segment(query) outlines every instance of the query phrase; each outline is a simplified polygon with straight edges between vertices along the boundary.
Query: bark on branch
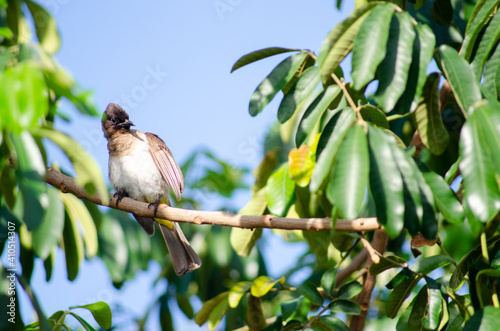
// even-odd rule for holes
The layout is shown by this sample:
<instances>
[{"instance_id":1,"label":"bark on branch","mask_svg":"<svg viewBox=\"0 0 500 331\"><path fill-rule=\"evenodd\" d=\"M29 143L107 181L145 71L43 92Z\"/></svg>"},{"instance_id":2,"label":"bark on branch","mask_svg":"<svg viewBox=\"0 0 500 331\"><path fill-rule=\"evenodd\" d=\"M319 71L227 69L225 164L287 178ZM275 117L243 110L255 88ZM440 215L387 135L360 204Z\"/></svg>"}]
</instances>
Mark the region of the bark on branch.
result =
<instances>
[{"instance_id":1,"label":"bark on branch","mask_svg":"<svg viewBox=\"0 0 500 331\"><path fill-rule=\"evenodd\" d=\"M331 218L308 218L298 219L278 217L270 215L253 216L247 215L239 215L226 212L214 211L204 211L176 208L161 204L157 211L156 217L173 221L198 224L206 224L227 226L251 229L256 228L271 228L289 230L311 230L315 231L324 230L331 230ZM124 211L133 213L140 216L149 217L153 217L153 208L148 208L148 203L139 202L129 198L123 198L117 207L115 198L110 196L110 201L106 206L98 195L89 195L82 187L78 186L73 178L65 175L54 169L49 167L47 170L46 182L58 188L64 193L70 193L81 199L87 200L93 203ZM361 218L351 221L337 220L335 228L336 231L356 232L369 231L380 229L380 225L375 217L369 218Z\"/></svg>"}]
</instances>

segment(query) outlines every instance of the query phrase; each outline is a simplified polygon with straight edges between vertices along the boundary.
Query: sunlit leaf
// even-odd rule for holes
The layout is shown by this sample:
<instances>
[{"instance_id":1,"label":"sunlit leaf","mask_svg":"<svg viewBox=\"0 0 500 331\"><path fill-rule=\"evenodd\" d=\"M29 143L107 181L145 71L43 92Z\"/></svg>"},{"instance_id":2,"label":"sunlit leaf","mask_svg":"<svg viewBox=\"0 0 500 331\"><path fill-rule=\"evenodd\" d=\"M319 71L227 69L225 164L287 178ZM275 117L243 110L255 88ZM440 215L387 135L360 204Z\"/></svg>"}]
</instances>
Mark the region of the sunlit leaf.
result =
<instances>
[{"instance_id":1,"label":"sunlit leaf","mask_svg":"<svg viewBox=\"0 0 500 331\"><path fill-rule=\"evenodd\" d=\"M471 115L462 128L460 140L460 154L462 158L459 166L463 177L464 193L464 199L473 215L481 222L486 222L496 215L500 209L500 189L497 180L498 169L495 169L495 165L494 161L498 156L494 157L490 156L489 149L493 147L496 152L499 148L498 145L488 146L488 143L498 143L500 135L500 120L493 122L497 117L489 116L487 108L479 107ZM486 132L495 136L486 138Z\"/></svg>"},{"instance_id":2,"label":"sunlit leaf","mask_svg":"<svg viewBox=\"0 0 500 331\"><path fill-rule=\"evenodd\" d=\"M476 5L468 21L463 42L461 48L460 53L466 60L470 60L471 55L473 54L475 43L483 28L487 24L490 19L491 14L493 13L498 6L498 0L481 0L477 1Z\"/></svg>"},{"instance_id":3,"label":"sunlit leaf","mask_svg":"<svg viewBox=\"0 0 500 331\"><path fill-rule=\"evenodd\" d=\"M266 198L269 210L276 215L285 216L288 210L293 203L295 196L295 182L289 177L289 164L285 162L269 179L266 188Z\"/></svg>"},{"instance_id":4,"label":"sunlit leaf","mask_svg":"<svg viewBox=\"0 0 500 331\"><path fill-rule=\"evenodd\" d=\"M474 73L476 77L477 81L480 81L484 65L488 59L490 52L494 49L500 38L500 14L496 13L493 17L489 23L485 31L483 36L482 36L471 64L471 68Z\"/></svg>"},{"instance_id":5,"label":"sunlit leaf","mask_svg":"<svg viewBox=\"0 0 500 331\"><path fill-rule=\"evenodd\" d=\"M346 19L336 26L323 41L320 50L318 58L318 65L320 68L322 82L325 84L330 80L330 76L351 50L353 46L353 42L364 20L372 9L382 2L373 2L355 10L347 19Z\"/></svg>"},{"instance_id":6,"label":"sunlit leaf","mask_svg":"<svg viewBox=\"0 0 500 331\"><path fill-rule=\"evenodd\" d=\"M329 201L339 209L340 217L346 219L355 219L360 212L365 195L366 188L368 183L369 165L369 159L367 139L363 127L359 125L355 125L348 131L338 151L338 156L331 174L330 180L327 185L326 192Z\"/></svg>"},{"instance_id":7,"label":"sunlit leaf","mask_svg":"<svg viewBox=\"0 0 500 331\"><path fill-rule=\"evenodd\" d=\"M473 316L465 323L463 330L466 331L473 331L477 330L484 331L494 331L498 329L498 325L500 325L500 309L492 306L487 306L482 308L475 312Z\"/></svg>"},{"instance_id":8,"label":"sunlit leaf","mask_svg":"<svg viewBox=\"0 0 500 331\"><path fill-rule=\"evenodd\" d=\"M22 196L23 220L30 231L36 229L41 223L49 205L49 197L47 191L47 185L45 182L45 175L46 171L45 166L41 152L36 142L31 134L27 131L23 131L19 135L15 134L10 135L17 155L16 160L17 164L16 175L18 182L20 192ZM16 205L22 202L18 197Z\"/></svg>"},{"instance_id":9,"label":"sunlit leaf","mask_svg":"<svg viewBox=\"0 0 500 331\"><path fill-rule=\"evenodd\" d=\"M310 191L314 193L318 191L330 172L336 157L337 152L348 130L352 126L356 119L355 112L351 109L346 109L334 115L325 127L318 143L316 154L316 164L311 178Z\"/></svg>"},{"instance_id":10,"label":"sunlit leaf","mask_svg":"<svg viewBox=\"0 0 500 331\"><path fill-rule=\"evenodd\" d=\"M391 144L395 144L394 139L378 129L370 125L368 133L368 137L370 156L370 165L369 180L371 192L376 203L376 208L378 220L384 227L391 238L395 238L403 228L404 217L403 182L391 150Z\"/></svg>"},{"instance_id":11,"label":"sunlit leaf","mask_svg":"<svg viewBox=\"0 0 500 331\"><path fill-rule=\"evenodd\" d=\"M102 172L97 164L94 160L78 143L68 136L56 130L44 129L38 129L33 131L33 133L39 136L47 138L56 144L61 148L71 161L75 169L77 176L76 180L78 184L86 189L91 194L97 193L102 200L103 204L107 204L109 199L109 195L107 187L102 176Z\"/></svg>"},{"instance_id":12,"label":"sunlit leaf","mask_svg":"<svg viewBox=\"0 0 500 331\"><path fill-rule=\"evenodd\" d=\"M316 88L320 81L319 70L317 66L313 66L308 68L303 72L294 85L285 95L278 109L278 119L280 123L284 123L290 119L299 105L309 96L312 91Z\"/></svg>"},{"instance_id":13,"label":"sunlit leaf","mask_svg":"<svg viewBox=\"0 0 500 331\"><path fill-rule=\"evenodd\" d=\"M255 244L262 234L262 228L254 229L245 229L234 227L231 230L230 241L232 246L236 253L242 256L248 256ZM253 197L238 213L242 215L262 215L267 205L266 196L266 189L264 188L256 193Z\"/></svg>"},{"instance_id":14,"label":"sunlit leaf","mask_svg":"<svg viewBox=\"0 0 500 331\"><path fill-rule=\"evenodd\" d=\"M387 55L380 64L378 71L379 84L374 97L377 102L386 113L392 110L403 93L407 83L408 75L412 59L413 45L416 34L412 24L410 15L407 13L397 13L391 17L389 37L387 44Z\"/></svg>"},{"instance_id":15,"label":"sunlit leaf","mask_svg":"<svg viewBox=\"0 0 500 331\"><path fill-rule=\"evenodd\" d=\"M35 64L29 61L25 61L18 65L12 67L8 67L0 76L0 106L0 118L3 126L16 133L20 133L23 129L27 129L35 127L39 125L41 119L47 115L48 111L48 100L47 87L42 74Z\"/></svg>"},{"instance_id":16,"label":"sunlit leaf","mask_svg":"<svg viewBox=\"0 0 500 331\"><path fill-rule=\"evenodd\" d=\"M268 276L260 276L252 282L251 289L251 294L256 297L261 297L268 293L277 283L281 283L285 282L283 277L280 279L276 280Z\"/></svg>"},{"instance_id":17,"label":"sunlit leaf","mask_svg":"<svg viewBox=\"0 0 500 331\"><path fill-rule=\"evenodd\" d=\"M56 53L60 47L60 37L56 25L54 18L50 14L50 13L41 6L34 2L30 0L25 0L27 6L30 11L34 21L35 25L36 33L39 41L43 48L48 52L52 54Z\"/></svg>"},{"instance_id":18,"label":"sunlit leaf","mask_svg":"<svg viewBox=\"0 0 500 331\"><path fill-rule=\"evenodd\" d=\"M443 45L438 48L438 55L440 60L441 66L454 94L456 100L465 115L471 115L473 104L482 99L481 93L473 72L471 70L467 62L458 54L456 50L451 47L446 45Z\"/></svg>"},{"instance_id":19,"label":"sunlit leaf","mask_svg":"<svg viewBox=\"0 0 500 331\"><path fill-rule=\"evenodd\" d=\"M260 113L263 109L286 84L294 77L295 73L306 59L308 54L304 52L300 52L285 59L276 67L273 70L260 84L252 95L249 106L249 111L252 116L255 116Z\"/></svg>"},{"instance_id":20,"label":"sunlit leaf","mask_svg":"<svg viewBox=\"0 0 500 331\"><path fill-rule=\"evenodd\" d=\"M295 148L291 150L288 157L289 167L289 172L291 179L295 181L299 186L304 187L308 185L313 171L316 159L316 149L319 138L318 137L314 145L311 146L303 145L299 148Z\"/></svg>"},{"instance_id":21,"label":"sunlit leaf","mask_svg":"<svg viewBox=\"0 0 500 331\"><path fill-rule=\"evenodd\" d=\"M321 117L330 106L335 99L339 96L340 92L340 88L335 85L330 85L317 96L315 100L311 103L304 113L301 118L297 129L296 138L296 146L298 147L305 141L306 137L310 135L318 124Z\"/></svg>"},{"instance_id":22,"label":"sunlit leaf","mask_svg":"<svg viewBox=\"0 0 500 331\"><path fill-rule=\"evenodd\" d=\"M245 282L240 282L230 288L228 299L229 305L232 308L236 308L238 305L241 299L246 292L249 291L252 285L252 282L244 281Z\"/></svg>"},{"instance_id":23,"label":"sunlit leaf","mask_svg":"<svg viewBox=\"0 0 500 331\"><path fill-rule=\"evenodd\" d=\"M205 302L200 310L195 314L194 320L200 327L207 322L210 316L217 306L221 303L228 305L228 298L229 292L227 291L217 295L217 296Z\"/></svg>"},{"instance_id":24,"label":"sunlit leaf","mask_svg":"<svg viewBox=\"0 0 500 331\"><path fill-rule=\"evenodd\" d=\"M336 295L337 300L338 299L351 299L358 295L362 290L363 289L363 285L356 281L352 281L340 286L340 287Z\"/></svg>"},{"instance_id":25,"label":"sunlit leaf","mask_svg":"<svg viewBox=\"0 0 500 331\"><path fill-rule=\"evenodd\" d=\"M97 323L104 329L108 329L111 328L112 322L112 315L111 310L108 304L102 301L99 301L91 304L72 306L71 305L70 309L81 308L89 310L92 314Z\"/></svg>"},{"instance_id":26,"label":"sunlit leaf","mask_svg":"<svg viewBox=\"0 0 500 331\"><path fill-rule=\"evenodd\" d=\"M97 253L98 243L97 233L95 225L91 216L83 202L71 194L61 194L61 197L66 207L69 217L74 221L78 221L83 231L83 234L87 256L87 257L92 258Z\"/></svg>"},{"instance_id":27,"label":"sunlit leaf","mask_svg":"<svg viewBox=\"0 0 500 331\"><path fill-rule=\"evenodd\" d=\"M392 4L384 4L376 7L371 11L362 24L354 40L352 63L352 71L351 75L353 80L353 89L360 90L371 81L374 79L378 66L382 61L386 55L386 45L389 35L389 27L391 22L391 18L395 10Z\"/></svg>"},{"instance_id":28,"label":"sunlit leaf","mask_svg":"<svg viewBox=\"0 0 500 331\"><path fill-rule=\"evenodd\" d=\"M48 187L49 205L47 212L41 222L40 226L32 232L32 240L34 253L44 260L48 258L53 249L57 244L62 235L64 224L64 205L59 195L59 191L52 187Z\"/></svg>"}]
</instances>

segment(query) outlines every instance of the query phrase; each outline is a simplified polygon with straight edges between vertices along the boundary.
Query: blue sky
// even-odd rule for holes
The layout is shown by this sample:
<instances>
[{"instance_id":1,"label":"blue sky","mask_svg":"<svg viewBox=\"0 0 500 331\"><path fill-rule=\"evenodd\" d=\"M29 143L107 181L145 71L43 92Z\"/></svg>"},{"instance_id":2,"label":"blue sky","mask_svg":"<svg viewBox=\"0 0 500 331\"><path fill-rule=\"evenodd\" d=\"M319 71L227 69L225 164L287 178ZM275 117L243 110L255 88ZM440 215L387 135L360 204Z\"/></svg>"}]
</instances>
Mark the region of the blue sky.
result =
<instances>
[{"instance_id":1,"label":"blue sky","mask_svg":"<svg viewBox=\"0 0 500 331\"><path fill-rule=\"evenodd\" d=\"M276 0L272 1L254 0L152 1L105 1L39 0L54 16L61 32L62 47L57 56L61 64L70 71L82 87L93 90L97 106L102 112L110 101L118 103L127 110L137 129L158 134L169 146L180 164L193 149L201 145L209 147L219 156L234 165L255 168L261 158L261 147L264 135L276 117L277 101L272 102L256 119L248 115L248 104L251 94L259 83L283 57L279 56L256 63L230 74L233 63L242 55L261 48L275 46L311 49L317 53L322 40L333 27L352 10L352 4L346 0L341 12L337 11L334 0ZM103 263L96 260L85 262L75 282L67 282L63 255L58 253L52 282L46 283L42 263L37 263L33 279L33 287L48 315L72 305L89 303L102 300L123 305L125 313L141 315L167 285L160 282L154 289L149 288L161 268L152 263L149 272L141 272L133 282L127 283L121 291L114 290ZM99 119L81 116L72 109L64 106L64 111L73 116L72 124L57 123L58 127L78 140L98 162L107 177L107 157L106 142L102 134ZM278 276L283 269L293 265L295 257L303 248L283 244L278 237L266 243L271 273ZM192 321L181 321L178 329L195 330L200 329ZM247 192L236 199L241 208L250 197ZM158 319L156 311L149 320L152 329L158 328ZM52 152L51 158L61 164L66 164L59 153ZM30 320L28 308L23 311L25 319ZM91 316L82 311L82 315L92 320Z\"/></svg>"}]
</instances>

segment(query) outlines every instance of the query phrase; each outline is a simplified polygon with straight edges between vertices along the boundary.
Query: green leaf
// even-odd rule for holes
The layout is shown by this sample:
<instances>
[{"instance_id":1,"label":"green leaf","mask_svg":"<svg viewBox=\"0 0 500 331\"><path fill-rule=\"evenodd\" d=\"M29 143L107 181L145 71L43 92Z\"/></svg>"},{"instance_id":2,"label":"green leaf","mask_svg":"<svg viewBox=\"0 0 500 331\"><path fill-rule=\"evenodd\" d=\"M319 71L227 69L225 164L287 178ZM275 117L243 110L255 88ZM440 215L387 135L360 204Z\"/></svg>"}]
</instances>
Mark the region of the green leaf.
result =
<instances>
[{"instance_id":1,"label":"green leaf","mask_svg":"<svg viewBox=\"0 0 500 331\"><path fill-rule=\"evenodd\" d=\"M480 129L480 138L485 145L492 162L496 170L496 174L500 176L500 115L495 105L485 103L478 106L474 112L474 117L477 118Z\"/></svg>"},{"instance_id":2,"label":"green leaf","mask_svg":"<svg viewBox=\"0 0 500 331\"><path fill-rule=\"evenodd\" d=\"M102 173L98 165L92 157L74 140L68 136L56 130L44 129L33 130L33 134L50 139L53 142L61 148L71 161L76 172L77 176L76 180L77 184L83 187L91 194L98 194L102 200L104 205L108 203L109 199L109 195L107 187L102 176Z\"/></svg>"},{"instance_id":3,"label":"green leaf","mask_svg":"<svg viewBox=\"0 0 500 331\"><path fill-rule=\"evenodd\" d=\"M255 51L244 55L236 61L231 70L231 73L240 68L247 65L265 58L284 53L289 52L301 51L298 49L293 49L277 47L273 47L269 48L266 48Z\"/></svg>"},{"instance_id":4,"label":"green leaf","mask_svg":"<svg viewBox=\"0 0 500 331\"><path fill-rule=\"evenodd\" d=\"M408 325L409 330L423 330L423 320L425 316L427 308L428 300L428 291L427 286L424 286L415 297L413 301L412 300L412 305L408 321Z\"/></svg>"},{"instance_id":5,"label":"green leaf","mask_svg":"<svg viewBox=\"0 0 500 331\"><path fill-rule=\"evenodd\" d=\"M251 294L256 297L261 297L268 293L274 286L275 284L284 282L284 278L282 277L281 279L275 280L272 278L268 276L260 276L252 282L251 289Z\"/></svg>"},{"instance_id":6,"label":"green leaf","mask_svg":"<svg viewBox=\"0 0 500 331\"><path fill-rule=\"evenodd\" d=\"M458 54L456 50L451 47L446 45L443 45L438 48L438 54L441 66L454 94L456 100L465 115L471 115L473 105L482 99L481 93L473 72L471 70L467 62Z\"/></svg>"},{"instance_id":7,"label":"green leaf","mask_svg":"<svg viewBox=\"0 0 500 331\"><path fill-rule=\"evenodd\" d=\"M415 49L413 55L412 66L414 60L416 64L417 59L416 56L418 56L418 77L413 95L413 101L410 107L410 111L414 111L419 104L423 89L425 84L427 80L427 68L429 63L432 59L436 42L434 34L431 29L427 25L423 24L416 25L416 41L419 47L419 53L415 55ZM407 90L405 92L410 92L407 86Z\"/></svg>"},{"instance_id":8,"label":"green leaf","mask_svg":"<svg viewBox=\"0 0 500 331\"><path fill-rule=\"evenodd\" d=\"M484 77L483 75L484 86L487 90L498 98L500 95L500 48L498 45L487 61L484 68Z\"/></svg>"},{"instance_id":9,"label":"green leaf","mask_svg":"<svg viewBox=\"0 0 500 331\"><path fill-rule=\"evenodd\" d=\"M443 312L442 301L442 297L441 293L440 286L433 278L425 277L427 283L428 295L428 315L424 318L423 323L426 329L430 329L432 330L437 329L440 324L441 316Z\"/></svg>"},{"instance_id":10,"label":"green leaf","mask_svg":"<svg viewBox=\"0 0 500 331\"><path fill-rule=\"evenodd\" d=\"M323 115L334 101L339 96L341 91L339 87L335 85L330 85L317 96L315 100L311 103L302 116L298 126L296 135L295 140L298 148L312 132L317 125ZM331 111L336 113L336 110Z\"/></svg>"},{"instance_id":11,"label":"green leaf","mask_svg":"<svg viewBox=\"0 0 500 331\"><path fill-rule=\"evenodd\" d=\"M63 233L64 223L64 205L59 195L59 191L49 185L48 190L49 206L45 215L39 227L32 232L32 241L34 253L44 260L48 258L51 252L56 246Z\"/></svg>"},{"instance_id":12,"label":"green leaf","mask_svg":"<svg viewBox=\"0 0 500 331\"><path fill-rule=\"evenodd\" d=\"M432 191L436 204L439 210L448 222L456 224L460 224L464 222L465 214L462 205L458 200L454 193L442 177L428 169L425 165L419 164L421 172L425 181Z\"/></svg>"},{"instance_id":13,"label":"green leaf","mask_svg":"<svg viewBox=\"0 0 500 331\"><path fill-rule=\"evenodd\" d=\"M337 207L340 213L340 217L344 219L355 219L359 215L365 195L365 191L368 183L369 165L369 158L366 134L361 125L355 125L348 130L344 139L339 148L337 160L331 173L329 182L326 189L327 196L330 202Z\"/></svg>"},{"instance_id":14,"label":"green leaf","mask_svg":"<svg viewBox=\"0 0 500 331\"><path fill-rule=\"evenodd\" d=\"M311 303L305 297L301 296L299 298L281 302L281 308L283 320L287 322L295 320L300 321L305 323L307 321L307 317L310 312L311 308Z\"/></svg>"},{"instance_id":15,"label":"green leaf","mask_svg":"<svg viewBox=\"0 0 500 331\"><path fill-rule=\"evenodd\" d=\"M370 274L375 275L376 275L386 270L393 268L398 268L406 265L406 261L403 259L395 255L391 255L387 256L382 256L379 263L377 264L372 264L370 267Z\"/></svg>"},{"instance_id":16,"label":"green leaf","mask_svg":"<svg viewBox=\"0 0 500 331\"><path fill-rule=\"evenodd\" d=\"M460 54L466 59L464 60L469 60L473 53L475 44L477 39L481 32L483 28L489 21L492 14L498 6L498 0L481 0L477 1L476 5L468 21L463 42L461 47Z\"/></svg>"},{"instance_id":17,"label":"green leaf","mask_svg":"<svg viewBox=\"0 0 500 331\"><path fill-rule=\"evenodd\" d=\"M280 123L284 123L290 119L299 105L309 96L312 91L316 88L320 81L319 68L315 66L313 66L306 69L298 79L294 85L288 93L286 93L279 107L278 112L278 119Z\"/></svg>"},{"instance_id":18,"label":"green leaf","mask_svg":"<svg viewBox=\"0 0 500 331\"><path fill-rule=\"evenodd\" d=\"M391 238L397 237L403 228L404 216L403 182L391 150L391 145L395 145L394 139L383 132L379 129L369 125L368 137L370 157L370 168L369 177L370 189L376 204L376 208L378 220L382 225Z\"/></svg>"},{"instance_id":19,"label":"green leaf","mask_svg":"<svg viewBox=\"0 0 500 331\"><path fill-rule=\"evenodd\" d=\"M353 80L353 89L360 90L366 85L374 79L378 67L386 55L386 46L389 36L389 30L391 19L395 9L392 4L384 4L375 7L369 14L363 22L354 40L352 63L352 71L351 75Z\"/></svg>"},{"instance_id":20,"label":"green leaf","mask_svg":"<svg viewBox=\"0 0 500 331\"><path fill-rule=\"evenodd\" d=\"M254 229L245 229L234 227L231 230L230 241L231 245L238 255L243 256L248 256L257 241L262 235L262 228ZM238 214L245 215L262 215L267 205L266 196L266 189L264 188L257 192L247 204L240 210Z\"/></svg>"},{"instance_id":21,"label":"green leaf","mask_svg":"<svg viewBox=\"0 0 500 331\"><path fill-rule=\"evenodd\" d=\"M83 235L84 239L87 256L88 258L92 258L96 255L98 247L98 241L96 228L92 218L89 212L81 200L80 200L75 196L71 194L61 194L62 199L66 207L69 216L72 220L74 222L78 221L83 231Z\"/></svg>"},{"instance_id":22,"label":"green leaf","mask_svg":"<svg viewBox=\"0 0 500 331\"><path fill-rule=\"evenodd\" d=\"M413 271L424 274L427 274L436 269L442 267L449 265L453 260L451 257L443 255L436 255L428 257L417 260L418 261L409 268Z\"/></svg>"},{"instance_id":23,"label":"green leaf","mask_svg":"<svg viewBox=\"0 0 500 331\"><path fill-rule=\"evenodd\" d=\"M252 284L252 282L244 281L236 284L237 285L232 286L229 292L228 300L230 308L236 308L244 294L251 288Z\"/></svg>"},{"instance_id":24,"label":"green leaf","mask_svg":"<svg viewBox=\"0 0 500 331\"><path fill-rule=\"evenodd\" d=\"M0 106L0 118L3 127L8 127L13 133L19 133L24 129L29 129L39 126L39 121L46 116L49 110L48 103L47 87L42 74L36 65L29 61L25 61L12 67L7 67L0 76Z\"/></svg>"},{"instance_id":25,"label":"green leaf","mask_svg":"<svg viewBox=\"0 0 500 331\"><path fill-rule=\"evenodd\" d=\"M63 245L65 254L67 273L68 280L72 281L76 279L79 269L81 263L84 257L84 251L82 239L79 232L77 221L67 214L65 219L65 223L63 233ZM61 196L61 199L64 199L64 194L60 192Z\"/></svg>"},{"instance_id":26,"label":"green leaf","mask_svg":"<svg viewBox=\"0 0 500 331\"><path fill-rule=\"evenodd\" d=\"M339 289L336 296L337 299L349 299L353 298L361 292L363 288L363 285L356 281L352 281L342 285Z\"/></svg>"},{"instance_id":27,"label":"green leaf","mask_svg":"<svg viewBox=\"0 0 500 331\"><path fill-rule=\"evenodd\" d=\"M268 208L274 215L285 216L293 203L295 196L295 182L289 177L289 164L285 162L269 179L266 188L266 197Z\"/></svg>"},{"instance_id":28,"label":"green leaf","mask_svg":"<svg viewBox=\"0 0 500 331\"><path fill-rule=\"evenodd\" d=\"M317 192L330 172L336 157L337 152L348 130L356 120L355 112L351 109L346 109L334 115L334 116L325 127L319 141L316 153L317 161L311 178L310 191L313 193Z\"/></svg>"},{"instance_id":29,"label":"green leaf","mask_svg":"<svg viewBox=\"0 0 500 331\"><path fill-rule=\"evenodd\" d=\"M285 59L277 66L273 70L260 84L252 95L249 106L249 111L252 117L260 113L263 109L274 97L294 76L296 72L304 62L308 56L308 54L304 52L300 52Z\"/></svg>"},{"instance_id":30,"label":"green leaf","mask_svg":"<svg viewBox=\"0 0 500 331\"><path fill-rule=\"evenodd\" d=\"M393 15L390 24L389 38L387 44L387 55L381 63L378 70L379 85L375 94L374 98L384 111L388 112L392 110L403 93L407 84L408 75L410 67L412 61L413 45L416 34L409 13L397 13Z\"/></svg>"},{"instance_id":31,"label":"green leaf","mask_svg":"<svg viewBox=\"0 0 500 331\"><path fill-rule=\"evenodd\" d=\"M350 330L348 326L341 320L333 315L322 315L319 319L320 321L324 323L333 330L338 331L348 331ZM314 322L313 325L311 326L314 326Z\"/></svg>"},{"instance_id":32,"label":"green leaf","mask_svg":"<svg viewBox=\"0 0 500 331\"><path fill-rule=\"evenodd\" d=\"M385 113L378 108L369 104L362 106L359 111L365 121L368 121L380 127L387 129L389 129L389 123L385 114Z\"/></svg>"},{"instance_id":33,"label":"green leaf","mask_svg":"<svg viewBox=\"0 0 500 331\"><path fill-rule=\"evenodd\" d=\"M192 320L194 316L194 312L188 296L189 295L183 295L177 292L176 297L177 303L182 312L184 313L187 318Z\"/></svg>"},{"instance_id":34,"label":"green leaf","mask_svg":"<svg viewBox=\"0 0 500 331\"><path fill-rule=\"evenodd\" d=\"M252 188L252 195L254 195L260 190L265 187L270 176L275 170L279 165L278 154L276 150L274 151L267 152L263 159L257 168L253 172L255 178L255 182Z\"/></svg>"},{"instance_id":35,"label":"green leaf","mask_svg":"<svg viewBox=\"0 0 500 331\"><path fill-rule=\"evenodd\" d=\"M23 217L23 221L27 226L29 231L32 231L40 225L49 206L49 197L47 191L47 185L45 182L45 164L40 150L35 140L28 131L24 131L19 134L11 134L11 139L17 154L17 162L16 176L18 180L19 190L22 196ZM20 204L20 198L16 201Z\"/></svg>"},{"instance_id":36,"label":"green leaf","mask_svg":"<svg viewBox=\"0 0 500 331\"><path fill-rule=\"evenodd\" d=\"M103 214L102 220L100 224L98 237L99 241L99 255L107 267L114 284L121 284L124 280L124 276L128 261L128 257L129 253L127 247L125 235L123 229L118 220L113 216L119 212L115 212Z\"/></svg>"},{"instance_id":37,"label":"green leaf","mask_svg":"<svg viewBox=\"0 0 500 331\"><path fill-rule=\"evenodd\" d=\"M403 303L406 299L411 293L413 289L417 284L421 277L414 275L413 276L405 279L392 290L389 295L386 302L386 315L391 319L395 318L398 314L398 312Z\"/></svg>"},{"instance_id":38,"label":"green leaf","mask_svg":"<svg viewBox=\"0 0 500 331\"><path fill-rule=\"evenodd\" d=\"M111 328L112 322L112 315L111 310L108 304L102 301L99 301L94 303L85 305L80 305L68 307L71 309L81 308L89 310L92 314L97 323L104 329L108 329Z\"/></svg>"},{"instance_id":39,"label":"green leaf","mask_svg":"<svg viewBox=\"0 0 500 331\"><path fill-rule=\"evenodd\" d=\"M194 321L200 326L201 326L207 322L211 314L218 305L225 302L228 306L228 298L229 292L227 291L222 293L221 293L215 297L205 302L200 310L195 314Z\"/></svg>"},{"instance_id":40,"label":"green leaf","mask_svg":"<svg viewBox=\"0 0 500 331\"><path fill-rule=\"evenodd\" d=\"M460 287L463 281L465 276L469 271L470 267L476 262L482 259L482 250L481 245L477 245L473 250L462 259L456 268L451 277L449 283L451 288L455 291ZM487 247L491 246L500 241L500 236L496 236L492 237L487 241Z\"/></svg>"},{"instance_id":41,"label":"green leaf","mask_svg":"<svg viewBox=\"0 0 500 331\"><path fill-rule=\"evenodd\" d=\"M475 312L473 316L465 323L463 330L466 331L493 331L498 330L498 325L500 325L500 309L492 306L487 306L482 308Z\"/></svg>"},{"instance_id":42,"label":"green leaf","mask_svg":"<svg viewBox=\"0 0 500 331\"><path fill-rule=\"evenodd\" d=\"M56 25L54 18L42 7L36 3L30 0L26 0L27 7L30 11L34 21L36 33L41 45L48 53L55 54L59 50L60 46L60 37Z\"/></svg>"},{"instance_id":43,"label":"green leaf","mask_svg":"<svg viewBox=\"0 0 500 331\"><path fill-rule=\"evenodd\" d=\"M424 86L422 96L418 105L415 111L412 115L412 118L419 133L423 143L433 154L439 155L443 153L447 146L449 141L449 134L443 122L441 112L439 108L439 93L438 89L439 81L439 73L434 73L429 75Z\"/></svg>"},{"instance_id":44,"label":"green leaf","mask_svg":"<svg viewBox=\"0 0 500 331\"><path fill-rule=\"evenodd\" d=\"M321 295L314 284L313 283L309 281L305 281L297 287L297 291L302 295L305 297L314 304L318 305L322 305L324 301L323 297Z\"/></svg>"},{"instance_id":45,"label":"green leaf","mask_svg":"<svg viewBox=\"0 0 500 331\"><path fill-rule=\"evenodd\" d=\"M335 313L343 313L351 315L357 315L361 314L361 307L355 302L348 300L340 299L339 299L332 301L328 306L329 310Z\"/></svg>"},{"instance_id":46,"label":"green leaf","mask_svg":"<svg viewBox=\"0 0 500 331\"><path fill-rule=\"evenodd\" d=\"M320 50L318 58L318 65L320 69L322 83L326 85L330 79L331 75L351 50L352 49L354 40L364 20L372 9L382 2L372 2L356 10L346 19L336 26L323 41Z\"/></svg>"},{"instance_id":47,"label":"green leaf","mask_svg":"<svg viewBox=\"0 0 500 331\"><path fill-rule=\"evenodd\" d=\"M80 323L86 331L95 331L95 330L87 321L77 314L73 312L69 312L69 314L76 318Z\"/></svg>"},{"instance_id":48,"label":"green leaf","mask_svg":"<svg viewBox=\"0 0 500 331\"><path fill-rule=\"evenodd\" d=\"M321 285L328 296L332 296L335 285L337 273L337 269L336 268L332 268L324 272L324 273L321 279Z\"/></svg>"},{"instance_id":49,"label":"green leaf","mask_svg":"<svg viewBox=\"0 0 500 331\"><path fill-rule=\"evenodd\" d=\"M461 131L460 144L460 149L461 161L459 165L463 177L464 193L464 199L475 218L482 222L487 222L499 212L500 208L500 189L497 181L498 169L496 171L494 160L498 159L497 155L494 159L489 153L489 148L493 148L496 152L499 146L488 146L488 143L494 142L498 142L500 134L500 130L498 125L500 121L490 122L490 121L499 117L489 116L485 107L479 107L472 114L463 126ZM486 132L495 135L486 139ZM491 126L496 123L496 128Z\"/></svg>"},{"instance_id":50,"label":"green leaf","mask_svg":"<svg viewBox=\"0 0 500 331\"><path fill-rule=\"evenodd\" d=\"M485 63L487 61L491 51L495 48L500 38L500 14L496 13L493 17L486 28L485 32L480 41L478 47L471 64L471 68L475 75L478 82L480 81Z\"/></svg>"},{"instance_id":51,"label":"green leaf","mask_svg":"<svg viewBox=\"0 0 500 331\"><path fill-rule=\"evenodd\" d=\"M210 313L210 314L208 318L208 326L210 330L215 330L216 326L219 324L228 308L228 299L226 298L218 303L213 309Z\"/></svg>"}]
</instances>

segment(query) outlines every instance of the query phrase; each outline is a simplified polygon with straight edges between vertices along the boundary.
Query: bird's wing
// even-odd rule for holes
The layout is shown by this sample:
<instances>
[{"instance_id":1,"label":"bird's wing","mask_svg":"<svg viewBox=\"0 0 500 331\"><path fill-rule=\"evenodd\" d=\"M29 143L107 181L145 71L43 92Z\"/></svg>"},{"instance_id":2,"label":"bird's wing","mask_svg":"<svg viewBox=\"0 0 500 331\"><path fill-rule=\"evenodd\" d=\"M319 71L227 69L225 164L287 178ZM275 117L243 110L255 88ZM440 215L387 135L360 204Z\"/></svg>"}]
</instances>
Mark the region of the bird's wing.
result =
<instances>
[{"instance_id":1,"label":"bird's wing","mask_svg":"<svg viewBox=\"0 0 500 331\"><path fill-rule=\"evenodd\" d=\"M150 148L149 149L155 164L165 180L176 195L177 200L180 200L184 187L184 180L182 172L173 157L172 153L163 141L157 135L149 133L145 133Z\"/></svg>"}]
</instances>

